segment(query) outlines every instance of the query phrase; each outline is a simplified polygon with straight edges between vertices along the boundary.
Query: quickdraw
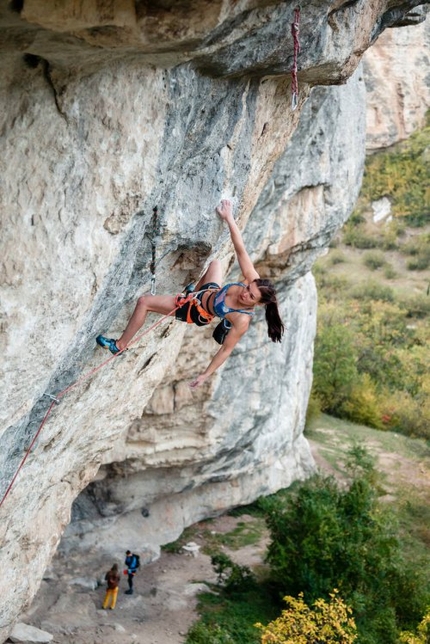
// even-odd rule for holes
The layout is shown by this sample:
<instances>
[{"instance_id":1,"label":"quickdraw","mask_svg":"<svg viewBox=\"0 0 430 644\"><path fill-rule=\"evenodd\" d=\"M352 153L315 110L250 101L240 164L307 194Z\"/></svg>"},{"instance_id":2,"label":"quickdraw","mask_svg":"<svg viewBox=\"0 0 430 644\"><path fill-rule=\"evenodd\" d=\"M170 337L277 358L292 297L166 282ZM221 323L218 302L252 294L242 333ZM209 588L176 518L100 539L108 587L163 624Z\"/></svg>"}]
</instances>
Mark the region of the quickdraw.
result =
<instances>
[{"instance_id":1,"label":"quickdraw","mask_svg":"<svg viewBox=\"0 0 430 644\"><path fill-rule=\"evenodd\" d=\"M151 278L151 287L150 291L151 295L156 295L155 267L156 269L156 247L155 240L157 229L158 208L156 205L153 209L152 227L151 248L151 254L152 254L150 266Z\"/></svg>"},{"instance_id":2,"label":"quickdraw","mask_svg":"<svg viewBox=\"0 0 430 644\"><path fill-rule=\"evenodd\" d=\"M298 55L300 52L299 34L300 30L300 8L299 6L294 9L294 20L291 26L291 31L294 43L293 66L291 72L292 79L291 86L292 95L291 108L293 111L297 108L299 91L298 86L297 71L298 73Z\"/></svg>"}]
</instances>

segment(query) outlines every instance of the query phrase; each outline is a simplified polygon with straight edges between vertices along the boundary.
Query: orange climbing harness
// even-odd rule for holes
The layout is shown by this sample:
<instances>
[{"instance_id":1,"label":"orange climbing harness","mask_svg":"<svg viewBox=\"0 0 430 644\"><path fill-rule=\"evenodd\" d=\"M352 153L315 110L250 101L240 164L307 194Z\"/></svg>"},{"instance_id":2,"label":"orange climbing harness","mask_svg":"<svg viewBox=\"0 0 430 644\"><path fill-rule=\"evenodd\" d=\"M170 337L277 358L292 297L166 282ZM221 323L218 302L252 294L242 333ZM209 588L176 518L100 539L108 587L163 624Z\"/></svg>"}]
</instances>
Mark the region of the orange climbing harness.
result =
<instances>
[{"instance_id":1,"label":"orange climbing harness","mask_svg":"<svg viewBox=\"0 0 430 644\"><path fill-rule=\"evenodd\" d=\"M177 309L182 309L184 306L184 316L179 318L189 324L195 324L198 326L204 326L210 323L216 316L203 308L201 300L201 294L217 292L220 288L205 288L202 290L197 292L193 292L190 294L192 297L180 294L176 296L175 303Z\"/></svg>"},{"instance_id":2,"label":"orange climbing harness","mask_svg":"<svg viewBox=\"0 0 430 644\"><path fill-rule=\"evenodd\" d=\"M76 387L82 382L90 377L100 370L110 362L115 359L125 351L128 347L137 342L144 336L156 328L160 324L167 319L172 316L179 307L191 301L194 295L192 292L191 294L181 300L181 304L165 315L158 320L146 330L134 338L124 349L113 355L99 365L80 377L76 381L54 396L46 394L52 401L29 446L2 498L0 502L1 507L11 490L18 476L20 471L24 465L54 406L60 403L60 399L64 397L67 393Z\"/></svg>"}]
</instances>

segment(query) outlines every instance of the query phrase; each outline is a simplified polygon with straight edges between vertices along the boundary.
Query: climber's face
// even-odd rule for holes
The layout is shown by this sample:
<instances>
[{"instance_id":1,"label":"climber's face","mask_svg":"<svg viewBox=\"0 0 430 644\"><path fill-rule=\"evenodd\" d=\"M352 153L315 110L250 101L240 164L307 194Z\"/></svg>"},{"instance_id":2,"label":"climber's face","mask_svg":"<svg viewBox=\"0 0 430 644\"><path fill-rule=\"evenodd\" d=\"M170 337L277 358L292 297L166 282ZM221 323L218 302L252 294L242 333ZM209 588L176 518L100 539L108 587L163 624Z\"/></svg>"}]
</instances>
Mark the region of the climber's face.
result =
<instances>
[{"instance_id":1,"label":"climber's face","mask_svg":"<svg viewBox=\"0 0 430 644\"><path fill-rule=\"evenodd\" d=\"M244 306L249 307L254 306L260 303L261 299L261 293L259 289L253 281L252 283L243 287L241 292L239 298L241 302Z\"/></svg>"}]
</instances>

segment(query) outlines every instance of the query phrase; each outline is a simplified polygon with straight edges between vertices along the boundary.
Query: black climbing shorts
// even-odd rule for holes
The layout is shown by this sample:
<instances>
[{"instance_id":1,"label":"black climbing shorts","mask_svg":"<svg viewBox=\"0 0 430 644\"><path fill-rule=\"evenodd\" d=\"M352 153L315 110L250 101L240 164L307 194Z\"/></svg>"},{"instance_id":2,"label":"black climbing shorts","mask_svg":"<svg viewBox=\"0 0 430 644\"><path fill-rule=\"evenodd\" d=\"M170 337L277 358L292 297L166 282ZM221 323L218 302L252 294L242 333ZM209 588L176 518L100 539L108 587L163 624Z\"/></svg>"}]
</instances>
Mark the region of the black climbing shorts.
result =
<instances>
[{"instance_id":1,"label":"black climbing shorts","mask_svg":"<svg viewBox=\"0 0 430 644\"><path fill-rule=\"evenodd\" d=\"M203 285L199 291L192 300L181 305L181 301L183 301L187 298L181 294L177 296L176 303L181 306L176 311L175 316L178 320L199 326L204 326L210 323L214 318L214 316L205 310L202 305L202 298L205 291L210 290L219 290L220 286L216 282L211 282Z\"/></svg>"}]
</instances>

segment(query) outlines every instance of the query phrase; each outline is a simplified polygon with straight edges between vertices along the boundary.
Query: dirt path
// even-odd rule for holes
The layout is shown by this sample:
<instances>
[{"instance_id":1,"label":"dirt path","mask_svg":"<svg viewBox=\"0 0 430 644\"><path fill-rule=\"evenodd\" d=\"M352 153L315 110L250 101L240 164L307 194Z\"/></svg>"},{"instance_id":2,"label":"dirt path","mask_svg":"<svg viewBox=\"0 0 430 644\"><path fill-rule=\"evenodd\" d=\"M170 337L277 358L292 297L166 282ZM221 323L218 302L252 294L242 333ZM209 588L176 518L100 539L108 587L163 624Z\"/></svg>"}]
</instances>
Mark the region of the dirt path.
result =
<instances>
[{"instance_id":1,"label":"dirt path","mask_svg":"<svg viewBox=\"0 0 430 644\"><path fill-rule=\"evenodd\" d=\"M91 556L85 559L56 557L44 580L31 608L20 620L46 631L54 636L52 644L172 644L183 644L189 629L198 616L196 612L197 593L206 587L204 582L216 582L216 576L210 562L210 557L200 552L195 556L186 553L172 554L163 552L157 561L140 568L135 578L135 590L132 596L124 594L127 588L126 577L122 578L116 609L112 611L101 609L105 591L104 587L93 588L97 577L102 577L111 564ZM247 546L236 551L225 550L238 564L250 566L261 564L268 538L264 534L259 545ZM234 530L239 521L253 521L252 517L242 516L238 519L227 515L215 519L210 525L211 533L228 533ZM194 540L200 547L205 541L197 536ZM93 577L87 572L92 571Z\"/></svg>"}]
</instances>

